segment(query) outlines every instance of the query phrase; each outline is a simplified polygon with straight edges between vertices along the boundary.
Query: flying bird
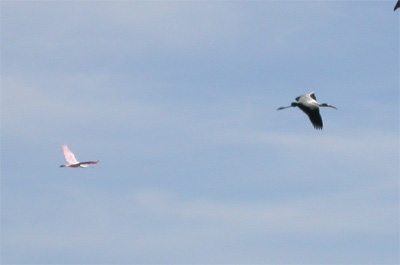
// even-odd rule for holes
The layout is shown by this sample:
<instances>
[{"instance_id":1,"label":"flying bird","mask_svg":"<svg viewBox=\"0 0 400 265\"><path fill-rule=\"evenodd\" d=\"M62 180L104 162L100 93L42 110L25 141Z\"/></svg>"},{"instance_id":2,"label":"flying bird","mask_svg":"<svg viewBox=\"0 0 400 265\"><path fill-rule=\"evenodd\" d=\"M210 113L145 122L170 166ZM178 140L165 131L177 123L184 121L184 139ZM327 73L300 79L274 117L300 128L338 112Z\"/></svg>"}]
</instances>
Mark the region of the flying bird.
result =
<instances>
[{"instance_id":1,"label":"flying bird","mask_svg":"<svg viewBox=\"0 0 400 265\"><path fill-rule=\"evenodd\" d=\"M395 12L397 8L400 8L400 0L398 0L398 1L395 6L394 9Z\"/></svg>"},{"instance_id":2,"label":"flying bird","mask_svg":"<svg viewBox=\"0 0 400 265\"><path fill-rule=\"evenodd\" d=\"M279 109L276 110L280 110L292 107L297 107L301 109L304 113L308 115L309 118L315 129L317 129L322 130L323 126L323 124L321 116L319 111L319 107L330 107L336 109L338 109L337 108L333 106L326 103L321 104L316 101L315 93L314 92L296 97L296 102L292 102L290 106L277 108Z\"/></svg>"},{"instance_id":3,"label":"flying bird","mask_svg":"<svg viewBox=\"0 0 400 265\"><path fill-rule=\"evenodd\" d=\"M63 145L62 147L65 159L66 159L67 163L66 165L61 165L60 167L82 168L88 168L89 166L89 164L96 164L100 161L92 161L82 162L78 162L73 153L68 149L67 145Z\"/></svg>"}]
</instances>

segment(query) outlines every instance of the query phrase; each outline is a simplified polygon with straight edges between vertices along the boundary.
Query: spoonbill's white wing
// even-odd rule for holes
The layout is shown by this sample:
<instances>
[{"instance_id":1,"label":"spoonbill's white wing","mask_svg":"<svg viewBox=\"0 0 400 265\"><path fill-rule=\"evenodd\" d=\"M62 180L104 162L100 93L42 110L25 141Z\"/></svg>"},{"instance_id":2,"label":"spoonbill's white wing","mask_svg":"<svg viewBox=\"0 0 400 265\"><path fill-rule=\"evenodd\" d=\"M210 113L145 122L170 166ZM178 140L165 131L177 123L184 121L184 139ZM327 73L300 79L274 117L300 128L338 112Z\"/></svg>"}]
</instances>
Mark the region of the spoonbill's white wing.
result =
<instances>
[{"instance_id":1,"label":"spoonbill's white wing","mask_svg":"<svg viewBox=\"0 0 400 265\"><path fill-rule=\"evenodd\" d=\"M78 163L81 165L90 164L96 164L100 161L87 161L86 162L82 162Z\"/></svg>"},{"instance_id":2,"label":"spoonbill's white wing","mask_svg":"<svg viewBox=\"0 0 400 265\"><path fill-rule=\"evenodd\" d=\"M63 145L62 147L64 154L66 160L68 164L75 164L79 163L72 152L68 149L67 145Z\"/></svg>"}]
</instances>

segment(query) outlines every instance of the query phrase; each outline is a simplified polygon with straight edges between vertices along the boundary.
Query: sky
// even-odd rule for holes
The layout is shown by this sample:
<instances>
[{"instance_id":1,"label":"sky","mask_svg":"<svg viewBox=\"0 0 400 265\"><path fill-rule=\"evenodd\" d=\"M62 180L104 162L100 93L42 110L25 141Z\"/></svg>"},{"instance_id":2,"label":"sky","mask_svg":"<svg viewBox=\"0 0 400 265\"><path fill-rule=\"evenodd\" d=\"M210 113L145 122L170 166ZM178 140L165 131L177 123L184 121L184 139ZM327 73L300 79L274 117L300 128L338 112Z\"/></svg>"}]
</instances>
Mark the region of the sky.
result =
<instances>
[{"instance_id":1,"label":"sky","mask_svg":"<svg viewBox=\"0 0 400 265\"><path fill-rule=\"evenodd\" d=\"M393 12L395 1L359 1L11 1L1 1L1 264L399 264L399 257L399 11ZM277 112L277 107L290 105L297 96L314 91L319 102L332 104L339 109L321 108L324 130L315 130L304 113L294 108ZM80 161L99 160L98 164L89 169L59 168L65 161L60 147L66 143Z\"/></svg>"}]
</instances>

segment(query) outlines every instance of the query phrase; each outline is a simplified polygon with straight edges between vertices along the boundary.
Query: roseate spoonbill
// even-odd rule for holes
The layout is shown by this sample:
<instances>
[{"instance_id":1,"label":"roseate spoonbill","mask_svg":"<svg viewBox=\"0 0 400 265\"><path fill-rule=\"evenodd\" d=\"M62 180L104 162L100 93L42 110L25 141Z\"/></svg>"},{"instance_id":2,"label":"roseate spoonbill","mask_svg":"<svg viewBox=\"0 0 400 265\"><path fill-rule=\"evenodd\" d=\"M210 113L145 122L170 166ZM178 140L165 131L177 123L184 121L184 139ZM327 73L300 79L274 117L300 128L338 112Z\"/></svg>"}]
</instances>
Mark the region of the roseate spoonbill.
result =
<instances>
[{"instance_id":1,"label":"roseate spoonbill","mask_svg":"<svg viewBox=\"0 0 400 265\"><path fill-rule=\"evenodd\" d=\"M320 104L316 101L315 93L314 92L306 94L295 98L296 102L292 102L290 106L277 108L279 109L276 110L280 110L292 107L299 107L304 113L308 115L309 118L315 129L317 129L322 130L323 126L323 124L321 116L319 111L319 107L330 107L336 109L338 109L337 108L333 106L326 103Z\"/></svg>"},{"instance_id":2,"label":"roseate spoonbill","mask_svg":"<svg viewBox=\"0 0 400 265\"><path fill-rule=\"evenodd\" d=\"M100 161L92 161L82 162L78 162L73 153L68 149L67 145L63 145L62 147L65 159L66 159L67 163L66 165L61 165L60 167L82 168L88 168L89 166L89 164L96 164Z\"/></svg>"}]
</instances>

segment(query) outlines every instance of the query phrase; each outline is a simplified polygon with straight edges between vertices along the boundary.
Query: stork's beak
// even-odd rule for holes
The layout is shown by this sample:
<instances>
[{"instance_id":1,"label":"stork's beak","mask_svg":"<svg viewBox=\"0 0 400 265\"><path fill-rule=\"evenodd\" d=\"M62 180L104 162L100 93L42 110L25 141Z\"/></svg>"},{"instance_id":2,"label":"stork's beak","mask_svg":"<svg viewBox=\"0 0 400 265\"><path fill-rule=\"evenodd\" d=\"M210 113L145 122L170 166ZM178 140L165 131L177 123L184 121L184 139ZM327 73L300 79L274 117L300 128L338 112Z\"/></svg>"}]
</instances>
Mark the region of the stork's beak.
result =
<instances>
[{"instance_id":1,"label":"stork's beak","mask_svg":"<svg viewBox=\"0 0 400 265\"><path fill-rule=\"evenodd\" d=\"M320 104L320 107L328 107L333 108L337 110L338 109L334 106L327 104L328 103L326 103Z\"/></svg>"},{"instance_id":2,"label":"stork's beak","mask_svg":"<svg viewBox=\"0 0 400 265\"><path fill-rule=\"evenodd\" d=\"M327 104L327 107L330 107L335 109L338 110L336 107L331 105Z\"/></svg>"},{"instance_id":3,"label":"stork's beak","mask_svg":"<svg viewBox=\"0 0 400 265\"><path fill-rule=\"evenodd\" d=\"M293 106L289 106L285 107L280 107L276 110L279 110L277 111L285 109L292 107Z\"/></svg>"}]
</instances>

